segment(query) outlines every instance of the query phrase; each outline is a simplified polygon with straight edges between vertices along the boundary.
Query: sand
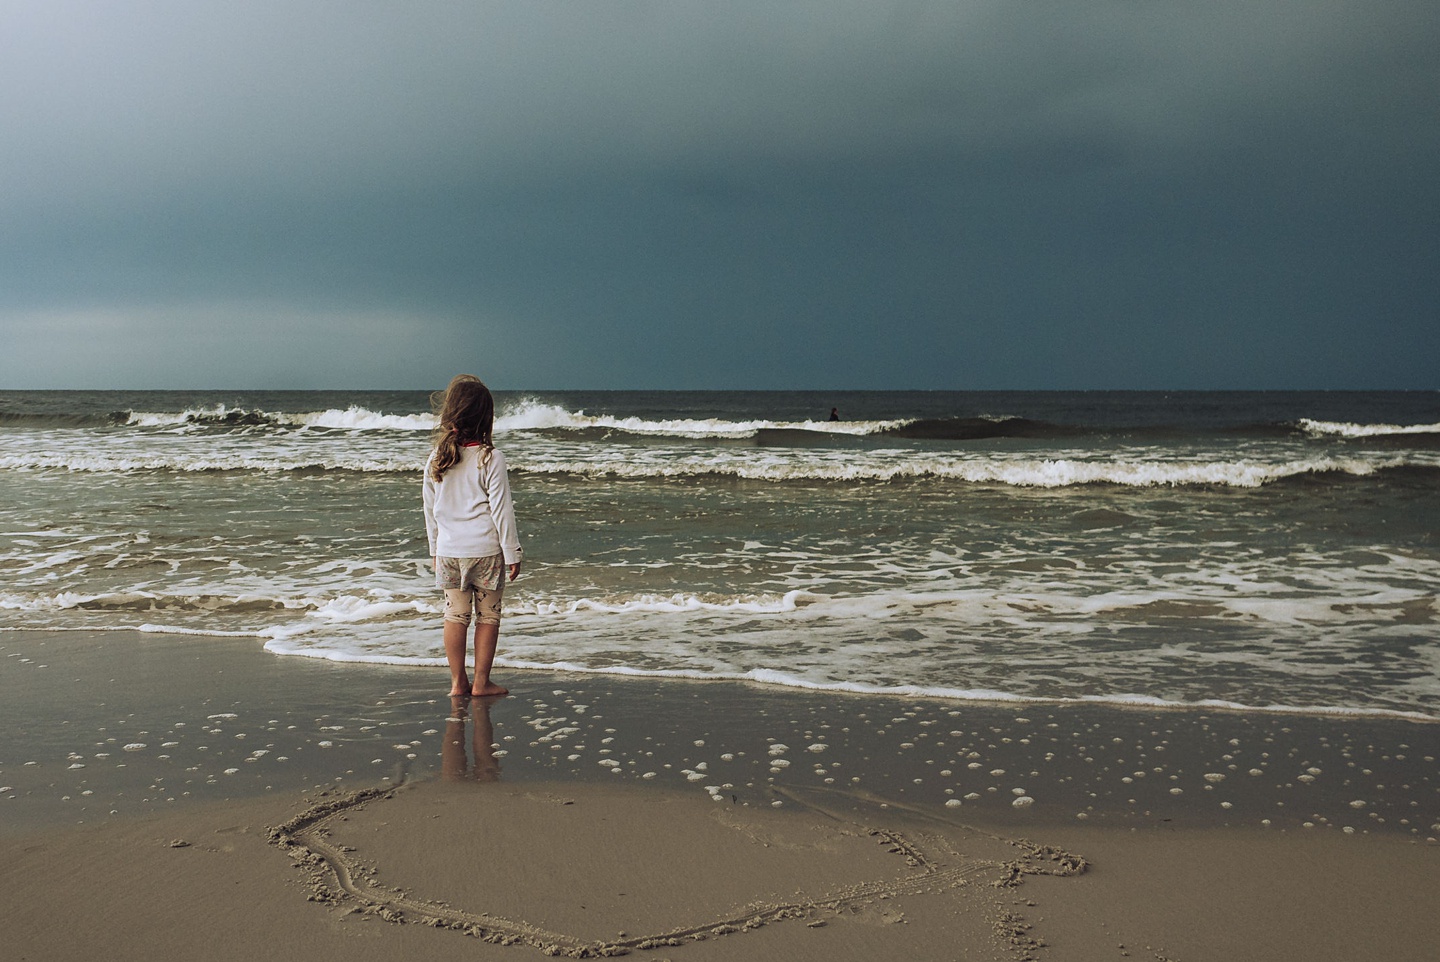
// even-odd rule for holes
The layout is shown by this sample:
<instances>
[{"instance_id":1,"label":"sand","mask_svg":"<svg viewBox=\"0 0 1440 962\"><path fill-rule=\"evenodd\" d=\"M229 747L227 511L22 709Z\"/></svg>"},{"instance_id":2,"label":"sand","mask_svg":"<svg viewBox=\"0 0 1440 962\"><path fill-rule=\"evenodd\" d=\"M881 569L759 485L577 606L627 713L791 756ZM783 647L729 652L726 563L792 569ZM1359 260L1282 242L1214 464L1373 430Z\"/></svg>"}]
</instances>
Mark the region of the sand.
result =
<instances>
[{"instance_id":1,"label":"sand","mask_svg":"<svg viewBox=\"0 0 1440 962\"><path fill-rule=\"evenodd\" d=\"M10 959L209 959L523 958L625 954L654 959L1291 959L1433 959L1440 878L1434 726L1405 722L1024 708L839 698L732 685L620 680L510 671L511 698L475 704L434 695L445 679L412 669L343 666L273 657L240 640L206 647L165 637L6 634L0 641L0 720L11 734L0 752L0 882L7 897L0 938ZM73 682L100 666L108 685L77 692Z\"/></svg>"},{"instance_id":2,"label":"sand","mask_svg":"<svg viewBox=\"0 0 1440 962\"><path fill-rule=\"evenodd\" d=\"M1260 836L1212 830L1053 829L1044 844L915 813L875 808L866 819L826 808L824 797L781 811L764 811L636 786L427 782L357 799L355 794L199 804L179 813L7 838L0 846L8 905L0 931L10 959L87 959L100 947L109 959L254 959L259 951L284 959L446 958L460 951L477 958L596 957L633 951L642 957L684 959L1179 959L1430 959L1437 936L1435 850L1390 838Z\"/></svg>"}]
</instances>

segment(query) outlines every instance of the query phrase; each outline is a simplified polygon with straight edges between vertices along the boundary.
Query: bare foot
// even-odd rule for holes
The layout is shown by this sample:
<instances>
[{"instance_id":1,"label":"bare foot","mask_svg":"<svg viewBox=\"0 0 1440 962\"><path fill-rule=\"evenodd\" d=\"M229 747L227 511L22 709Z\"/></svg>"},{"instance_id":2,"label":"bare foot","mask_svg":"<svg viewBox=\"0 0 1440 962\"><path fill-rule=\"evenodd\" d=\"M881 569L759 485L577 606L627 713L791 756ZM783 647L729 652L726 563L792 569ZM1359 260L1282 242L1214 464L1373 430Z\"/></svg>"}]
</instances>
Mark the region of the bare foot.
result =
<instances>
[{"instance_id":1,"label":"bare foot","mask_svg":"<svg viewBox=\"0 0 1440 962\"><path fill-rule=\"evenodd\" d=\"M471 695L471 683L468 675L462 675L454 685L449 693L451 697Z\"/></svg>"},{"instance_id":2,"label":"bare foot","mask_svg":"<svg viewBox=\"0 0 1440 962\"><path fill-rule=\"evenodd\" d=\"M474 687L471 693L473 697L482 697L503 695L508 694L508 689L492 682L488 682L483 685Z\"/></svg>"}]
</instances>

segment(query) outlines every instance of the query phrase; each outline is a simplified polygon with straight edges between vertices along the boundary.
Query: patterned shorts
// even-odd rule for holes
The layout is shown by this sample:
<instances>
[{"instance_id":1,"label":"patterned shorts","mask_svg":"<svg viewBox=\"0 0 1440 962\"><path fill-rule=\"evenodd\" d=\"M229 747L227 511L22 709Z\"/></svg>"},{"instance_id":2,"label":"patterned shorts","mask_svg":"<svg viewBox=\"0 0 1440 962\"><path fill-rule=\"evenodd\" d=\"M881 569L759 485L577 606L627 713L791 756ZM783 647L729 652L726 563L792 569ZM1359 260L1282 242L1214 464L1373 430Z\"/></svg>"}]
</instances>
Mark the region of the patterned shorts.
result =
<instances>
[{"instance_id":1,"label":"patterned shorts","mask_svg":"<svg viewBox=\"0 0 1440 962\"><path fill-rule=\"evenodd\" d=\"M469 626L473 614L480 624L500 625L506 567L502 554L484 558L455 558L437 557L436 585L444 590L446 599L444 614L445 621Z\"/></svg>"},{"instance_id":2,"label":"patterned shorts","mask_svg":"<svg viewBox=\"0 0 1440 962\"><path fill-rule=\"evenodd\" d=\"M502 553L484 558L437 558L436 584L439 589L457 589L472 587L487 590L499 590L503 588L506 567Z\"/></svg>"}]
</instances>

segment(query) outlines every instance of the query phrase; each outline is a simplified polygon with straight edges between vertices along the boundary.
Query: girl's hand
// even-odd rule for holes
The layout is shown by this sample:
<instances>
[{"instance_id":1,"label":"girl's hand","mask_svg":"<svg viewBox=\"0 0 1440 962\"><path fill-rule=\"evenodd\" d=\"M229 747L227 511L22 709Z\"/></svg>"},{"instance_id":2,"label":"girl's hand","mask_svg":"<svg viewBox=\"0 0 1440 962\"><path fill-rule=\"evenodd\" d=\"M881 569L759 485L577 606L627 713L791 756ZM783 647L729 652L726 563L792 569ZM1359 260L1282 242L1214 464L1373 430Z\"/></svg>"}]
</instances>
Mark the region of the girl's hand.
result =
<instances>
[{"instance_id":1,"label":"girl's hand","mask_svg":"<svg viewBox=\"0 0 1440 962\"><path fill-rule=\"evenodd\" d=\"M438 574L438 556L432 556L432 569Z\"/></svg>"},{"instance_id":2,"label":"girl's hand","mask_svg":"<svg viewBox=\"0 0 1440 962\"><path fill-rule=\"evenodd\" d=\"M517 562L509 565L508 566L509 581L514 581L519 575L521 568L521 562Z\"/></svg>"}]
</instances>

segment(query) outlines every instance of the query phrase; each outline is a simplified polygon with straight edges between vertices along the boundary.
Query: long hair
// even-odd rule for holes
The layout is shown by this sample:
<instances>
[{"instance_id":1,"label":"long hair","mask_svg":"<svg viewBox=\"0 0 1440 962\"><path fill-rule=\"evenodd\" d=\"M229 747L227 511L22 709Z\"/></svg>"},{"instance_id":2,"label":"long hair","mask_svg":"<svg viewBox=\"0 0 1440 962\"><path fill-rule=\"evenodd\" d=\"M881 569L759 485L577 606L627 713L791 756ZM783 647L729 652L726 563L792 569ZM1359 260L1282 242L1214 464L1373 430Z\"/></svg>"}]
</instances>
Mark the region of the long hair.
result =
<instances>
[{"instance_id":1,"label":"long hair","mask_svg":"<svg viewBox=\"0 0 1440 962\"><path fill-rule=\"evenodd\" d=\"M486 460L493 445L494 400L489 390L475 375L463 374L454 377L445 391L432 394L431 403L439 418L433 436L435 450L430 469L432 479L440 481L446 471L461 460L464 445L475 443L482 445L481 458Z\"/></svg>"}]
</instances>

